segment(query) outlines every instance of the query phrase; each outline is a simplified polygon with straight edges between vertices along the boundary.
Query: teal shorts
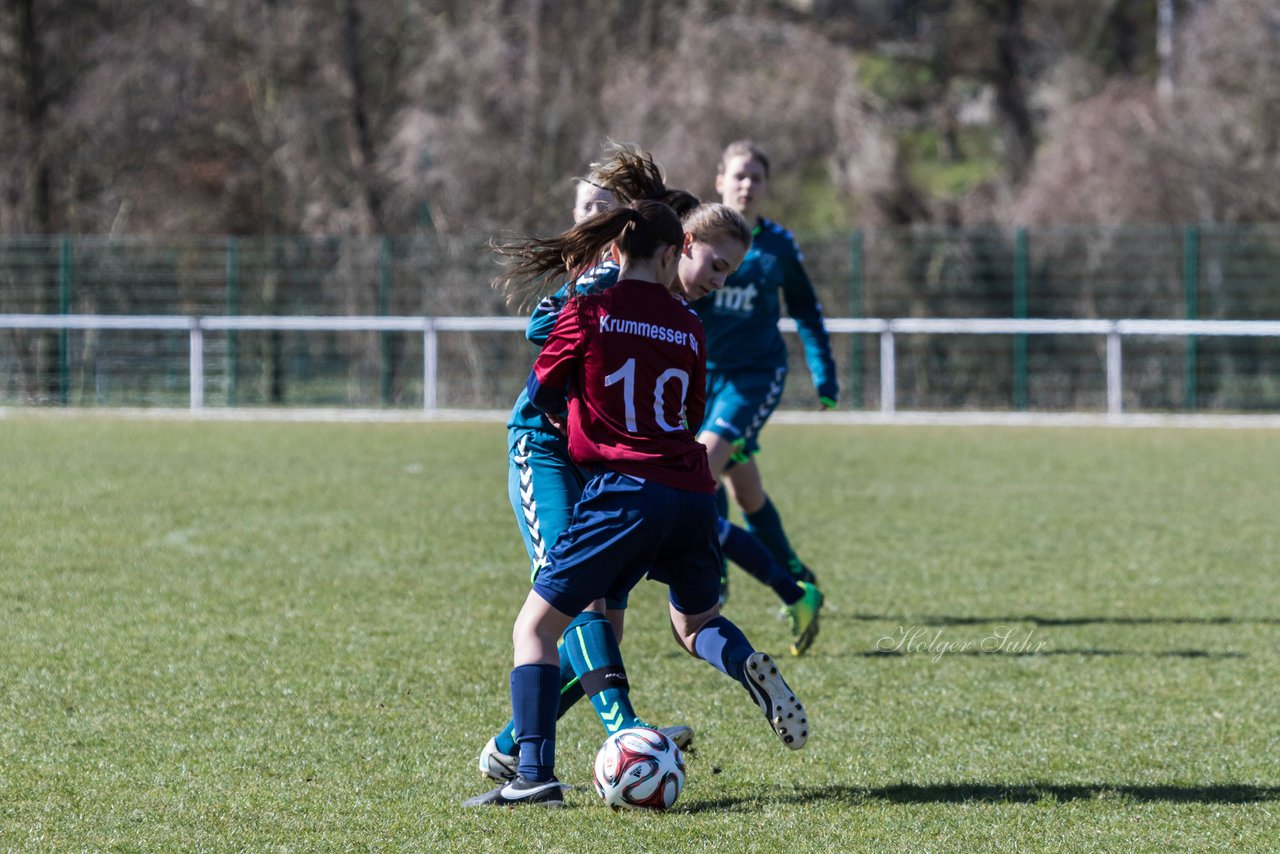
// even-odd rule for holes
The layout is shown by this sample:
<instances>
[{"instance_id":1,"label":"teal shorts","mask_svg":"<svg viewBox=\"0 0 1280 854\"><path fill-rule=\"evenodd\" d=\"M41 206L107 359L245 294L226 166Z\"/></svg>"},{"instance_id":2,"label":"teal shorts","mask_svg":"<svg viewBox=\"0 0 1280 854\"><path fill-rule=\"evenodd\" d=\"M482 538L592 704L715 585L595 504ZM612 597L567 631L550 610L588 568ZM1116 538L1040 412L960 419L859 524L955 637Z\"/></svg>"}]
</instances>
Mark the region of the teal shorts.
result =
<instances>
[{"instance_id":1,"label":"teal shorts","mask_svg":"<svg viewBox=\"0 0 1280 854\"><path fill-rule=\"evenodd\" d=\"M540 571L546 567L551 549L571 523L577 503L589 478L569 457L566 438L537 430L512 430L509 434L509 463L508 494L530 561L530 583L536 582ZM605 600L608 609L626 609L628 600L624 597Z\"/></svg>"},{"instance_id":2,"label":"teal shorts","mask_svg":"<svg viewBox=\"0 0 1280 854\"><path fill-rule=\"evenodd\" d=\"M781 399L787 372L785 366L775 370L708 374L706 414L700 430L714 433L733 443L737 447L732 461L743 463L759 451L758 435Z\"/></svg>"}]
</instances>

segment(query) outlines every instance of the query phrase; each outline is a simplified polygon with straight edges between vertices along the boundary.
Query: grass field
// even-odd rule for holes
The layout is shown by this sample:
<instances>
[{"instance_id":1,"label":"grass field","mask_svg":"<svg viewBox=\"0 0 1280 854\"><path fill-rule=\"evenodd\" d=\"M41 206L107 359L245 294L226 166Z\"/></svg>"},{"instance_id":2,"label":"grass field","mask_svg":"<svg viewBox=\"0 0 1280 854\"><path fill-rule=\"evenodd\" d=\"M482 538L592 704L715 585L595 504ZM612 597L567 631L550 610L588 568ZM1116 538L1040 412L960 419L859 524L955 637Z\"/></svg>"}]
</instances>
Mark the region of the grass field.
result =
<instances>
[{"instance_id":1,"label":"grass field","mask_svg":"<svg viewBox=\"0 0 1280 854\"><path fill-rule=\"evenodd\" d=\"M646 582L635 592L625 645L638 711L656 722L689 722L699 730L685 794L669 814L613 814L595 801L588 767L603 732L584 705L561 721L559 776L576 786L562 812L462 811L457 801L487 788L472 767L476 752L506 716L511 621L527 589L527 568L505 495L504 430L497 424L323 424L159 422L10 413L0 431L0 850L931 851L1274 851L1280 836L1280 434L1257 431L770 426L760 463L802 555L819 572L831 604L811 655L782 664L810 710L815 736L799 754L782 749L741 688L676 649L665 623L663 588ZM785 654L787 633L766 590L737 571L728 611L762 648Z\"/></svg>"}]
</instances>

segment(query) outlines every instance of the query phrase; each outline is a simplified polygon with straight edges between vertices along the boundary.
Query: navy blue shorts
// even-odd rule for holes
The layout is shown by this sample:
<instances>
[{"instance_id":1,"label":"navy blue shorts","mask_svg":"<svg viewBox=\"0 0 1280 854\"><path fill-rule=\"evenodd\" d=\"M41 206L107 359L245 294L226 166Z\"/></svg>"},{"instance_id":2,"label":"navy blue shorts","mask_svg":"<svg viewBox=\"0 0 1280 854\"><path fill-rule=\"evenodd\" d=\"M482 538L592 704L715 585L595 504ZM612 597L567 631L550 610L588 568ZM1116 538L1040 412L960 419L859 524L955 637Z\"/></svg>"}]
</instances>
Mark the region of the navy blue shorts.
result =
<instances>
[{"instance_id":1,"label":"navy blue shorts","mask_svg":"<svg viewBox=\"0 0 1280 854\"><path fill-rule=\"evenodd\" d=\"M607 471L592 478L585 487L570 523L549 552L549 565L537 574L533 587L542 598L565 615L576 615L593 600L603 597L624 602L629 591L644 577L669 585L671 602L681 613L694 614L709 610L718 601L720 581L720 549L716 526L718 516L714 495L685 491Z\"/></svg>"}]
</instances>

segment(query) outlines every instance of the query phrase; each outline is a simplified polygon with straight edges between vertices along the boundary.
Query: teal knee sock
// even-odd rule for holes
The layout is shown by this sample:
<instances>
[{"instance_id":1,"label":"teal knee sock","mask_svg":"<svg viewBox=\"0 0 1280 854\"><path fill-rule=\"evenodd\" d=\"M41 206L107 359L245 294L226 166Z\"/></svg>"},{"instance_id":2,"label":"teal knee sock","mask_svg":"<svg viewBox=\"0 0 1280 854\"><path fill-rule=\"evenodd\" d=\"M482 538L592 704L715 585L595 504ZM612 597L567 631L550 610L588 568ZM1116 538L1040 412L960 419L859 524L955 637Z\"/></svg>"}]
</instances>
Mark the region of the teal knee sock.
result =
<instances>
[{"instance_id":1,"label":"teal knee sock","mask_svg":"<svg viewBox=\"0 0 1280 854\"><path fill-rule=\"evenodd\" d=\"M564 634L564 648L572 662L582 688L589 698L606 731L611 734L625 728L645 725L637 716L629 700L629 688L620 650L612 626L603 615L595 612L583 612Z\"/></svg>"},{"instance_id":2,"label":"teal knee sock","mask_svg":"<svg viewBox=\"0 0 1280 854\"><path fill-rule=\"evenodd\" d=\"M748 530L767 547L779 565L790 570L793 575L798 575L800 570L800 562L791 545L783 527L781 519L770 499L766 496L763 506L754 512L745 515Z\"/></svg>"}]
</instances>

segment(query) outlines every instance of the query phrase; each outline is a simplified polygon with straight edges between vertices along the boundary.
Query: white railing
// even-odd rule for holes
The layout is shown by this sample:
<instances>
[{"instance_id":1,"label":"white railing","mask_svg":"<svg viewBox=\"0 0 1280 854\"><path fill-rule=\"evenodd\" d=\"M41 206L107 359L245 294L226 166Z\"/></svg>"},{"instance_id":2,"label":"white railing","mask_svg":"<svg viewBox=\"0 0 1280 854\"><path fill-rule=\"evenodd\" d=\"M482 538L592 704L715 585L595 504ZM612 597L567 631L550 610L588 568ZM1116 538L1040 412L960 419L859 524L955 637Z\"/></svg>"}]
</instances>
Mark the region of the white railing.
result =
<instances>
[{"instance_id":1,"label":"white railing","mask_svg":"<svg viewBox=\"0 0 1280 854\"><path fill-rule=\"evenodd\" d=\"M197 410L204 407L204 332L209 331L346 331L417 332L423 335L423 408L428 412L438 409L438 341L440 332L523 331L526 318L488 317L187 316L0 314L0 328L70 330L186 330L190 336L189 369L190 409ZM1107 413L1119 415L1122 410L1122 338L1127 337L1164 337L1187 336L1220 337L1280 337L1280 321L1089 319L935 318L827 318L827 331L839 334L874 334L880 337L880 411L886 414L896 412L896 334L1034 335L1100 335L1106 337L1106 363ZM778 324L783 332L796 332L796 322L786 318Z\"/></svg>"}]
</instances>

